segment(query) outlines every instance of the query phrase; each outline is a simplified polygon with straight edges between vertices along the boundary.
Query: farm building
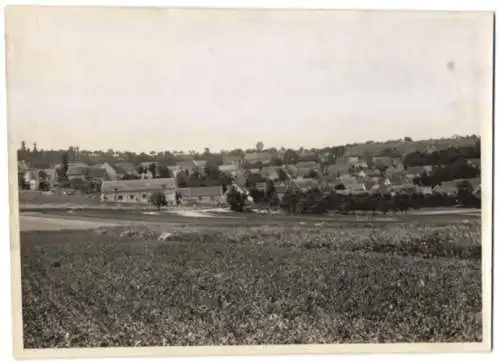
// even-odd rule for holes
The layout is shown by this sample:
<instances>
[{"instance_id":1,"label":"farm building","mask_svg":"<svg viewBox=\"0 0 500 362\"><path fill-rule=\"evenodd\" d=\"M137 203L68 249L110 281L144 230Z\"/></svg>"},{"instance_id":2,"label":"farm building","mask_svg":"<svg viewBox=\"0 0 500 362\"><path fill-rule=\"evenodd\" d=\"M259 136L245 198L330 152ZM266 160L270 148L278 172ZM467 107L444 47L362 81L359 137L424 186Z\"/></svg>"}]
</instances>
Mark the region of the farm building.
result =
<instances>
[{"instance_id":1,"label":"farm building","mask_svg":"<svg viewBox=\"0 0 500 362\"><path fill-rule=\"evenodd\" d=\"M235 168L240 168L243 166L244 160L243 156L235 155L223 155L222 158L222 165L226 166L227 165L233 165L237 167Z\"/></svg>"},{"instance_id":2,"label":"farm building","mask_svg":"<svg viewBox=\"0 0 500 362\"><path fill-rule=\"evenodd\" d=\"M240 168L238 164L224 164L219 166L219 170L222 172L223 172L231 174L239 170Z\"/></svg>"},{"instance_id":3,"label":"farm building","mask_svg":"<svg viewBox=\"0 0 500 362\"><path fill-rule=\"evenodd\" d=\"M457 190L456 181L445 181L447 182L442 182L441 185L436 185L433 189L434 192L450 195L456 194Z\"/></svg>"},{"instance_id":4,"label":"farm building","mask_svg":"<svg viewBox=\"0 0 500 362\"><path fill-rule=\"evenodd\" d=\"M88 167L89 166L81 162L69 162L68 165L67 176L69 180L81 179L81 180L85 179L87 173Z\"/></svg>"},{"instance_id":5,"label":"farm building","mask_svg":"<svg viewBox=\"0 0 500 362\"><path fill-rule=\"evenodd\" d=\"M373 158L373 165L376 167L386 167L393 166L393 162L394 162L392 157L376 156L374 157Z\"/></svg>"},{"instance_id":6,"label":"farm building","mask_svg":"<svg viewBox=\"0 0 500 362\"><path fill-rule=\"evenodd\" d=\"M422 174L428 171L426 169L424 166L412 166L414 167L409 167L406 169L406 173L407 177L412 178L412 179L418 177Z\"/></svg>"},{"instance_id":7,"label":"farm building","mask_svg":"<svg viewBox=\"0 0 500 362\"><path fill-rule=\"evenodd\" d=\"M148 203L150 197L154 192L161 191L165 193L168 203L175 203L175 199L176 183L174 178L164 178L160 179L132 180L104 181L101 186L101 201L108 201L128 203Z\"/></svg>"},{"instance_id":8,"label":"farm building","mask_svg":"<svg viewBox=\"0 0 500 362\"><path fill-rule=\"evenodd\" d=\"M280 166L265 166L267 167L263 167L261 172L262 176L268 179L273 180L279 180L280 176L279 170L282 169Z\"/></svg>"},{"instance_id":9,"label":"farm building","mask_svg":"<svg viewBox=\"0 0 500 362\"><path fill-rule=\"evenodd\" d=\"M468 159L466 160L467 164L468 164L476 168L476 169L480 169L481 167L481 160L479 159Z\"/></svg>"},{"instance_id":10,"label":"farm building","mask_svg":"<svg viewBox=\"0 0 500 362\"><path fill-rule=\"evenodd\" d=\"M206 187L180 188L174 190L179 193L181 197L181 203L186 204L214 205L225 203L225 198L222 186L210 186Z\"/></svg>"}]
</instances>

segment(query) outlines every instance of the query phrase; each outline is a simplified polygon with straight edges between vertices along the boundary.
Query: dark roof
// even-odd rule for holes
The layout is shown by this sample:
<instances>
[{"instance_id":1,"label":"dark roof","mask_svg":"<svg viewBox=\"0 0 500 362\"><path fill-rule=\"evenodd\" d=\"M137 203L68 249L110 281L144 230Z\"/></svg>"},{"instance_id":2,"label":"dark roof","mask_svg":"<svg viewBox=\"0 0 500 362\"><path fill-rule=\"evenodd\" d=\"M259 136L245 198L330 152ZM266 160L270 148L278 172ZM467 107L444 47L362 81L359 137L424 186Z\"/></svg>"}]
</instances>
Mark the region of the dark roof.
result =
<instances>
[{"instance_id":1,"label":"dark roof","mask_svg":"<svg viewBox=\"0 0 500 362\"><path fill-rule=\"evenodd\" d=\"M223 155L222 158L223 163L238 162L242 162L244 158L243 156L239 155Z\"/></svg>"},{"instance_id":2,"label":"dark roof","mask_svg":"<svg viewBox=\"0 0 500 362\"><path fill-rule=\"evenodd\" d=\"M159 179L132 180L107 181L104 181L101 188L101 192L118 192L127 191L131 192L140 191L161 191L164 187L172 189L176 187L176 180L173 178L163 178Z\"/></svg>"},{"instance_id":3,"label":"dark roof","mask_svg":"<svg viewBox=\"0 0 500 362\"><path fill-rule=\"evenodd\" d=\"M114 166L116 167L115 169L118 173L118 169L120 170L119 173L125 173L134 174L138 174L136 167L133 164L129 163L118 163Z\"/></svg>"},{"instance_id":4,"label":"dark roof","mask_svg":"<svg viewBox=\"0 0 500 362\"><path fill-rule=\"evenodd\" d=\"M263 161L270 160L272 157L271 153L267 152L253 152L249 153L246 153L244 157L245 160L250 161Z\"/></svg>"},{"instance_id":5,"label":"dark roof","mask_svg":"<svg viewBox=\"0 0 500 362\"><path fill-rule=\"evenodd\" d=\"M215 196L223 196L222 186L209 186L205 187L182 188L177 188L176 191L180 193L182 197L192 197Z\"/></svg>"},{"instance_id":6,"label":"dark roof","mask_svg":"<svg viewBox=\"0 0 500 362\"><path fill-rule=\"evenodd\" d=\"M67 172L68 176L81 176L86 174L88 169L89 168L85 165L77 165L75 166L69 166Z\"/></svg>"},{"instance_id":7,"label":"dark roof","mask_svg":"<svg viewBox=\"0 0 500 362\"><path fill-rule=\"evenodd\" d=\"M237 165L231 164L224 164L219 166L219 170L222 172L226 172L235 171L239 170L239 167Z\"/></svg>"},{"instance_id":8,"label":"dark roof","mask_svg":"<svg viewBox=\"0 0 500 362\"><path fill-rule=\"evenodd\" d=\"M105 169L97 167L89 167L86 175L88 178L92 178L96 179L101 178L106 181L110 180L109 179L108 174Z\"/></svg>"}]
</instances>

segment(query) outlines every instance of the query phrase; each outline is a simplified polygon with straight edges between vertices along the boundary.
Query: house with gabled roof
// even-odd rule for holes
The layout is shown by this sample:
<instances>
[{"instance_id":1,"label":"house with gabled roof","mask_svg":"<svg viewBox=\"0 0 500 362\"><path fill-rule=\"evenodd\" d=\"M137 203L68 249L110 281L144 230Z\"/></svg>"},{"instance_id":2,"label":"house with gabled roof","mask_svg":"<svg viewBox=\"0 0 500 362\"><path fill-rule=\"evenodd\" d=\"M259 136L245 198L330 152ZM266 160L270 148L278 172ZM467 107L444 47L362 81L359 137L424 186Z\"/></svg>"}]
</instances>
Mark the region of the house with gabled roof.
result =
<instances>
[{"instance_id":1,"label":"house with gabled roof","mask_svg":"<svg viewBox=\"0 0 500 362\"><path fill-rule=\"evenodd\" d=\"M207 163L207 161L205 160L194 160L193 162L195 166L199 168L200 169L204 169L206 167Z\"/></svg>"},{"instance_id":2,"label":"house with gabled roof","mask_svg":"<svg viewBox=\"0 0 500 362\"><path fill-rule=\"evenodd\" d=\"M467 164L476 168L476 169L480 169L481 167L481 159L479 158L475 159L468 159L466 160Z\"/></svg>"},{"instance_id":3,"label":"house with gabled roof","mask_svg":"<svg viewBox=\"0 0 500 362\"><path fill-rule=\"evenodd\" d=\"M295 166L298 168L306 168L318 170L320 169L320 163L319 163L315 161L298 161Z\"/></svg>"},{"instance_id":4,"label":"house with gabled roof","mask_svg":"<svg viewBox=\"0 0 500 362\"><path fill-rule=\"evenodd\" d=\"M28 170L29 168L29 167L26 161L22 160L20 161L18 161L18 171L22 171L23 172Z\"/></svg>"},{"instance_id":5,"label":"house with gabled roof","mask_svg":"<svg viewBox=\"0 0 500 362\"><path fill-rule=\"evenodd\" d=\"M221 164L223 165L219 165L219 170L222 172L228 173L232 173L237 171L241 169L240 168L238 164Z\"/></svg>"},{"instance_id":6,"label":"house with gabled roof","mask_svg":"<svg viewBox=\"0 0 500 362\"><path fill-rule=\"evenodd\" d=\"M121 174L119 170L118 172L115 167L117 166L110 164L109 162L105 162L99 166L101 168L105 170L110 180L118 180L122 178L124 174Z\"/></svg>"},{"instance_id":7,"label":"house with gabled roof","mask_svg":"<svg viewBox=\"0 0 500 362\"><path fill-rule=\"evenodd\" d=\"M115 169L122 177L126 175L128 175L138 177L140 176L136 168L132 163L122 162L120 163L115 164Z\"/></svg>"},{"instance_id":8,"label":"house with gabled roof","mask_svg":"<svg viewBox=\"0 0 500 362\"><path fill-rule=\"evenodd\" d=\"M244 157L239 155L229 155L225 154L223 155L222 156L222 165L234 165L239 168L241 168L243 165L244 161Z\"/></svg>"},{"instance_id":9,"label":"house with gabled roof","mask_svg":"<svg viewBox=\"0 0 500 362\"><path fill-rule=\"evenodd\" d=\"M372 159L374 167L387 167L392 166L394 162L392 157L380 156L374 156Z\"/></svg>"},{"instance_id":10,"label":"house with gabled roof","mask_svg":"<svg viewBox=\"0 0 500 362\"><path fill-rule=\"evenodd\" d=\"M456 180L452 181L442 181L440 185L436 185L433 189L434 192L437 192L449 195L453 195L457 193L458 189L457 188L457 184Z\"/></svg>"},{"instance_id":11,"label":"house with gabled roof","mask_svg":"<svg viewBox=\"0 0 500 362\"><path fill-rule=\"evenodd\" d=\"M253 164L259 162L261 162L263 165L270 164L272 159L272 154L268 152L251 152L249 153L245 153L244 158L244 162L247 163Z\"/></svg>"},{"instance_id":12,"label":"house with gabled roof","mask_svg":"<svg viewBox=\"0 0 500 362\"><path fill-rule=\"evenodd\" d=\"M320 184L318 180L308 178L310 179L296 179L292 181L294 185L300 189L300 190L305 191L310 190L310 189L319 187Z\"/></svg>"},{"instance_id":13,"label":"house with gabled roof","mask_svg":"<svg viewBox=\"0 0 500 362\"><path fill-rule=\"evenodd\" d=\"M432 166L434 165L423 165L422 168L423 166L424 170L427 174L431 173L434 167Z\"/></svg>"},{"instance_id":14,"label":"house with gabled roof","mask_svg":"<svg viewBox=\"0 0 500 362\"><path fill-rule=\"evenodd\" d=\"M261 172L262 176L268 179L273 180L279 180L280 176L279 170L282 169L280 166L266 166L262 168Z\"/></svg>"},{"instance_id":15,"label":"house with gabled roof","mask_svg":"<svg viewBox=\"0 0 500 362\"><path fill-rule=\"evenodd\" d=\"M475 189L481 186L481 178L479 177L475 177L477 178L459 179L455 181L458 182L456 183L465 181L470 183L473 189Z\"/></svg>"},{"instance_id":16,"label":"house with gabled roof","mask_svg":"<svg viewBox=\"0 0 500 362\"><path fill-rule=\"evenodd\" d=\"M411 178L415 178L420 176L422 173L426 172L426 171L425 167L421 166L413 166L411 167L407 167L406 171L405 172L407 177Z\"/></svg>"},{"instance_id":17,"label":"house with gabled roof","mask_svg":"<svg viewBox=\"0 0 500 362\"><path fill-rule=\"evenodd\" d=\"M68 163L68 165L67 176L69 181L79 179L84 180L86 177L88 170L88 165L85 164L80 162L75 162L71 163Z\"/></svg>"},{"instance_id":18,"label":"house with gabled roof","mask_svg":"<svg viewBox=\"0 0 500 362\"><path fill-rule=\"evenodd\" d=\"M202 205L217 205L224 204L226 200L225 199L223 188L222 186L208 186L204 187L178 188L175 190L181 195L181 204Z\"/></svg>"},{"instance_id":19,"label":"house with gabled roof","mask_svg":"<svg viewBox=\"0 0 500 362\"><path fill-rule=\"evenodd\" d=\"M194 155L190 154L179 153L175 154L175 159L177 163L190 162L194 161Z\"/></svg>"}]
</instances>

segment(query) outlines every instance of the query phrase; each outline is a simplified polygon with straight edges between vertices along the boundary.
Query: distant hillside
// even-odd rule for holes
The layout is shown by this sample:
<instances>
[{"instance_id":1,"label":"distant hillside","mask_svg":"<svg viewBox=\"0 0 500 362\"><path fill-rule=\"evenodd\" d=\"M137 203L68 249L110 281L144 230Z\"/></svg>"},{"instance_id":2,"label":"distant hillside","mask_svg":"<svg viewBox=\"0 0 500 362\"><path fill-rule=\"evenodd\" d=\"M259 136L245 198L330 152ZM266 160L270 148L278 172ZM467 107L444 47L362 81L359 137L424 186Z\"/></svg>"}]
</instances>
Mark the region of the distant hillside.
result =
<instances>
[{"instance_id":1,"label":"distant hillside","mask_svg":"<svg viewBox=\"0 0 500 362\"><path fill-rule=\"evenodd\" d=\"M373 155L381 155L388 152L389 150L402 156L416 151L425 152L430 152L437 151L453 147L462 147L473 146L480 137L472 136L471 137L449 138L412 141L405 141L401 140L382 142L372 142L349 145L346 145L346 155L361 155L365 153L369 153Z\"/></svg>"},{"instance_id":2,"label":"distant hillside","mask_svg":"<svg viewBox=\"0 0 500 362\"><path fill-rule=\"evenodd\" d=\"M169 151L159 152L152 151L148 153L118 152L111 149L107 151L95 151L81 150L77 147L70 147L66 150L39 150L34 147L30 149L23 143L22 147L17 152L18 160L28 162L32 167L41 168L48 168L61 162L62 155L66 153L69 161L79 161L88 164L94 164L102 162L127 162L137 165L143 162L150 162L157 161L165 164L172 165L182 158L189 156L199 160L211 160L219 163L221 157L221 153L212 153L207 149L202 153L191 152L182 154L175 154ZM303 153L312 153L309 157L316 158L318 154L324 152L339 156L346 155L353 155L362 156L367 153L373 156L403 157L408 154L416 151L427 152L437 151L454 147L464 147L473 146L480 138L476 136L411 141L410 139L405 140L395 140L383 142L369 142L328 147L310 150L305 150L298 144L295 151L305 157ZM240 149L225 152L228 154L243 155L244 151ZM276 148L262 149L274 155L280 154ZM285 150L281 149L281 158L285 154ZM255 152L255 149L251 149L246 152Z\"/></svg>"}]
</instances>

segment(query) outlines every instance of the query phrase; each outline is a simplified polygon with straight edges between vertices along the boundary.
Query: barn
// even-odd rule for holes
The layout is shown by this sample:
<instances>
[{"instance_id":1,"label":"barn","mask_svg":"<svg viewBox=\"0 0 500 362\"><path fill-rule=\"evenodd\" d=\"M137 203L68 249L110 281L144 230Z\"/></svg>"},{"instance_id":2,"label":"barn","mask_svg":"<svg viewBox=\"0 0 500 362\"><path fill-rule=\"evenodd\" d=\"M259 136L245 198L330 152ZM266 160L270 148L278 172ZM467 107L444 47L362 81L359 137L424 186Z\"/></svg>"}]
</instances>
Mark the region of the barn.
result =
<instances>
[{"instance_id":1,"label":"barn","mask_svg":"<svg viewBox=\"0 0 500 362\"><path fill-rule=\"evenodd\" d=\"M101 187L101 201L106 202L133 203L148 203L151 195L155 192L165 192L168 204L175 204L176 183L174 178L162 178L158 179L127 180L109 181L103 181Z\"/></svg>"}]
</instances>

